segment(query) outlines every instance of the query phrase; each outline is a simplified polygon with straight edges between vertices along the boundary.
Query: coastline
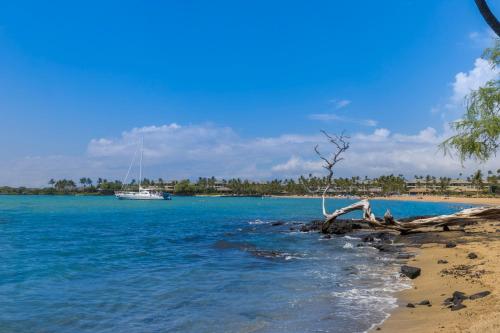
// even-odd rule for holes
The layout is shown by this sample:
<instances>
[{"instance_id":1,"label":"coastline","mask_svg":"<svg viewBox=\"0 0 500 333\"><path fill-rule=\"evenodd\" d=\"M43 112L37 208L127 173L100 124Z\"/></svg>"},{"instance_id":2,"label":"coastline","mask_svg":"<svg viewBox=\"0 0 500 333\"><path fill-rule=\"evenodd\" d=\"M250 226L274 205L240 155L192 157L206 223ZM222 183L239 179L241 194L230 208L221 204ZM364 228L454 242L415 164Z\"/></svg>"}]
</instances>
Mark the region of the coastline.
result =
<instances>
[{"instance_id":1,"label":"coastline","mask_svg":"<svg viewBox=\"0 0 500 333\"><path fill-rule=\"evenodd\" d=\"M464 231L439 232L431 233L416 241L410 236L401 237L400 241L407 243L407 250L416 253L416 257L408 260L407 265L421 268L422 274L412 281L412 288L396 293L398 300L398 308L394 310L386 321L376 326L370 331L414 333L421 332L500 332L500 301L498 279L500 275L500 221L485 221L475 225L467 226ZM454 311L444 305L443 301L451 296L456 290L469 295L485 291L491 292L488 296L472 300L467 299L463 301L464 308ZM446 243L452 241L456 243L456 247L446 247ZM431 306L417 304L426 300L430 301ZM478 258L468 258L470 253L476 254ZM407 307L407 303L412 303L416 307ZM438 263L438 260L445 260L447 263Z\"/></svg>"},{"instance_id":2,"label":"coastline","mask_svg":"<svg viewBox=\"0 0 500 333\"><path fill-rule=\"evenodd\" d=\"M447 202L454 203L472 204L479 205L500 205L500 197L472 197L442 196L434 195L414 196L410 196L398 195L400 196L374 197L369 197L368 200L377 200L400 201L440 202L445 203ZM317 199L321 199L321 196L311 195L284 195L282 196L274 195L270 197L277 198L300 198ZM347 199L342 197L335 197L331 196L326 199ZM362 198L367 198L365 197L359 197Z\"/></svg>"},{"instance_id":3,"label":"coastline","mask_svg":"<svg viewBox=\"0 0 500 333\"><path fill-rule=\"evenodd\" d=\"M375 200L383 200L406 201L411 201L434 202L439 202L462 203L466 204L487 205L500 205L500 197L462 197L429 195L422 196L401 196L379 197L374 197L370 199Z\"/></svg>"}]
</instances>

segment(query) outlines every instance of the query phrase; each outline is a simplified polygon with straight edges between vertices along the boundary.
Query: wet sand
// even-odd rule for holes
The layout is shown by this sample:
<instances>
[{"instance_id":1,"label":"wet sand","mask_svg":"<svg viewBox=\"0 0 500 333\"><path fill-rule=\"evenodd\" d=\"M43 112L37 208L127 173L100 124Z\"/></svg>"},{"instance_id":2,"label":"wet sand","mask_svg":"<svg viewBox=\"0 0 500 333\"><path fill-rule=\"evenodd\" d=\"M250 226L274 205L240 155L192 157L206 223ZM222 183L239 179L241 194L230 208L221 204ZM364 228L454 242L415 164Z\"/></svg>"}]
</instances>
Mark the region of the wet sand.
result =
<instances>
[{"instance_id":1,"label":"wet sand","mask_svg":"<svg viewBox=\"0 0 500 333\"><path fill-rule=\"evenodd\" d=\"M409 250L417 253L416 257L408 261L407 265L419 267L422 271L420 276L412 280L413 288L399 293L399 307L382 325L375 327L372 331L383 332L439 332L443 333L452 332L500 332L500 221L489 221L466 227L464 232L457 231L433 233L426 244L410 246ZM492 292L488 296L472 300L468 299L463 301L465 308L454 311L442 304L444 300L452 295L456 290L469 295L484 291ZM449 241L456 242L456 247L448 248L444 244ZM423 305L415 305L425 300L429 300L432 306ZM477 255L477 259L472 259L467 256L472 252ZM407 307L408 303L414 303L416 308ZM438 264L438 260L446 260L447 263ZM411 237L407 240L411 243Z\"/></svg>"}]
</instances>

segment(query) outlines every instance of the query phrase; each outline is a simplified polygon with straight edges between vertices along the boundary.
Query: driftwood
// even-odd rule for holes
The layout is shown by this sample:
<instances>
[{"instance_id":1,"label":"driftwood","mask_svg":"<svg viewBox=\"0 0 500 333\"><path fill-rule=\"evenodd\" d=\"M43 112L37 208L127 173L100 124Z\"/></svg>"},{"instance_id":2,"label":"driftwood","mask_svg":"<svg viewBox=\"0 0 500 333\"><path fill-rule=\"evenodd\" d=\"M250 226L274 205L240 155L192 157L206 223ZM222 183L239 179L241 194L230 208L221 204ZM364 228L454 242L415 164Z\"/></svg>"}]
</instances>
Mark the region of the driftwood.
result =
<instances>
[{"instance_id":1,"label":"driftwood","mask_svg":"<svg viewBox=\"0 0 500 333\"><path fill-rule=\"evenodd\" d=\"M331 214L327 213L325 205L326 195L325 191L322 198L323 215L325 216L325 222L322 227L323 233L327 230L337 217L356 210L361 210L363 214L363 221L375 228L384 229L391 229L403 232L425 227L441 227L445 229L450 226L465 225L483 220L500 220L500 206L476 207L463 210L454 214L447 215L443 215L427 218L416 219L408 222L396 221L388 209L384 215L383 223L376 219L372 211L369 200L362 200L346 207L338 209Z\"/></svg>"},{"instance_id":2,"label":"driftwood","mask_svg":"<svg viewBox=\"0 0 500 333\"><path fill-rule=\"evenodd\" d=\"M425 227L441 227L446 230L453 225L466 225L480 220L491 219L500 220L500 206L488 207L479 207L466 209L454 214L437 216L428 218L422 218L407 222L399 221L394 218L388 209L384 215L383 219L378 220L373 214L369 200L362 200L343 208L338 209L331 214L327 212L325 204L327 194L331 186L333 177L333 169L336 164L343 160L342 156L349 148L348 137L342 133L339 135L331 135L322 130L329 143L334 147L333 153L329 156L323 155L319 150L319 145L314 146L314 150L319 157L325 162L323 166L328 172L326 179L326 186L323 191L322 196L322 209L325 220L322 226L322 231L326 233L331 225L337 217L353 211L360 210L363 212L362 221L366 222L371 226L375 228L399 230L402 233Z\"/></svg>"}]
</instances>

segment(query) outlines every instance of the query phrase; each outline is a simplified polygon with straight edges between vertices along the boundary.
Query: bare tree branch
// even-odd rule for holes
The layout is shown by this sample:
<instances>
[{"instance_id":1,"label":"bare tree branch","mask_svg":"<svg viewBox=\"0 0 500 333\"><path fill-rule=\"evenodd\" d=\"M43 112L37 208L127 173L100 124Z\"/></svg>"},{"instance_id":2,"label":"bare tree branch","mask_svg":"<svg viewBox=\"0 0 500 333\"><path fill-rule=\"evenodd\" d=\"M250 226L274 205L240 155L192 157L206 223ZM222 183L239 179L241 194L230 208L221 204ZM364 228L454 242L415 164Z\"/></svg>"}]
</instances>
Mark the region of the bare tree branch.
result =
<instances>
[{"instance_id":1,"label":"bare tree branch","mask_svg":"<svg viewBox=\"0 0 500 333\"><path fill-rule=\"evenodd\" d=\"M327 184L323 192L322 197L322 206L323 214L328 220L329 215L326 210L325 203L325 199L326 195L332 184L333 174L333 168L336 164L344 159L341 155L349 149L349 143L347 140L350 138L344 134L344 131L339 135L329 135L326 131L322 130L321 131L333 146L334 144L335 150L330 158L324 156L319 150L319 145L314 146L315 153L326 163L322 166L328 171L327 180Z\"/></svg>"},{"instance_id":2,"label":"bare tree branch","mask_svg":"<svg viewBox=\"0 0 500 333\"><path fill-rule=\"evenodd\" d=\"M498 36L500 36L500 24L494 15L491 11L485 0L475 0L475 2L480 12L484 19L491 28L497 35Z\"/></svg>"}]
</instances>

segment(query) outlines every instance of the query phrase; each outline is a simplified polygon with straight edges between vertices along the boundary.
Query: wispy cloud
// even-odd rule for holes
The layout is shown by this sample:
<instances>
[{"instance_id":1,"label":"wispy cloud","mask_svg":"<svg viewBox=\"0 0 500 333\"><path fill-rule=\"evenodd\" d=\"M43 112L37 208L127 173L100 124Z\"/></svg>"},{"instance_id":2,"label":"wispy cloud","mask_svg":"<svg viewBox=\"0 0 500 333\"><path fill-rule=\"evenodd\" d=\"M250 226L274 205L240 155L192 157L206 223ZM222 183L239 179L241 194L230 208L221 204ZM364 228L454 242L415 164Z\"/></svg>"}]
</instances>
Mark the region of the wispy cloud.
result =
<instances>
[{"instance_id":1,"label":"wispy cloud","mask_svg":"<svg viewBox=\"0 0 500 333\"><path fill-rule=\"evenodd\" d=\"M494 41L497 37L493 30L492 30L488 28L482 31L474 31L469 33L468 36L469 40L472 42L473 46L483 49L492 45Z\"/></svg>"},{"instance_id":2,"label":"wispy cloud","mask_svg":"<svg viewBox=\"0 0 500 333\"><path fill-rule=\"evenodd\" d=\"M351 104L351 100L343 99L331 99L329 102L329 103L334 105L336 109L341 109L346 107Z\"/></svg>"},{"instance_id":3,"label":"wispy cloud","mask_svg":"<svg viewBox=\"0 0 500 333\"><path fill-rule=\"evenodd\" d=\"M320 113L316 114L313 114L309 115L309 119L314 120L328 122L334 122L334 121L347 123L351 123L360 125L364 126L373 127L377 126L378 122L376 120L368 119L358 119L342 116L332 113Z\"/></svg>"}]
</instances>

